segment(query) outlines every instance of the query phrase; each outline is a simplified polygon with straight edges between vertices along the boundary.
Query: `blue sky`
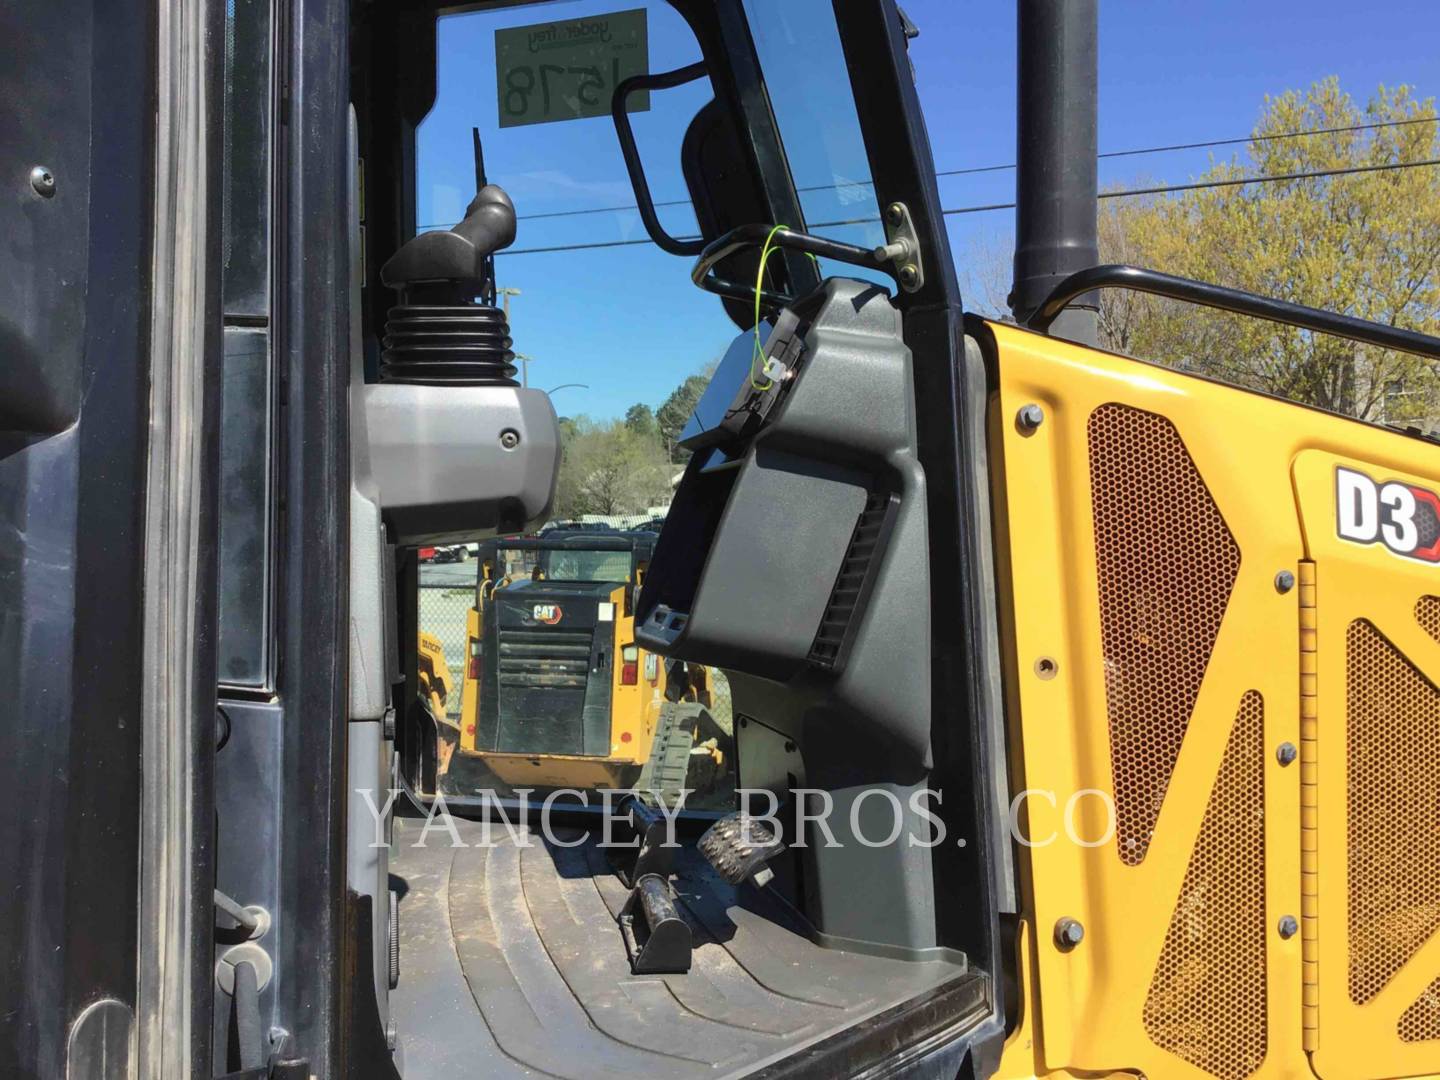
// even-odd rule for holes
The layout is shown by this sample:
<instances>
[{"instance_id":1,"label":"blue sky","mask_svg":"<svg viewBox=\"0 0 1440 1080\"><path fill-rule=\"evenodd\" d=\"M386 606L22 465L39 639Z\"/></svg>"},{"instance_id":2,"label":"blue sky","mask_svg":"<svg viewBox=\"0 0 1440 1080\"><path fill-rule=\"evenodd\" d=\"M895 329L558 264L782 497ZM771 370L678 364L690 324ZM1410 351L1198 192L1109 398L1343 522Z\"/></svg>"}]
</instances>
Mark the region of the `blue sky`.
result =
<instances>
[{"instance_id":1,"label":"blue sky","mask_svg":"<svg viewBox=\"0 0 1440 1080\"><path fill-rule=\"evenodd\" d=\"M1101 0L1100 147L1102 151L1244 136L1255 124L1266 96L1334 75L1359 100L1384 85L1411 84L1422 97L1440 94L1440 10L1434 0L1391 0L1378 10L1332 0L1182 3L1175 0ZM420 224L452 224L473 192L469 128L481 126L490 178L510 191L521 217L515 249L642 239L645 234L633 210L539 218L532 215L624 206L633 202L609 117L499 129L494 50L494 29L647 7L651 71L667 70L698 60L698 50L682 21L662 3L576 1L450 17L440 23L437 104L420 131ZM530 383L544 389L572 382L589 385L556 391L555 405L562 414L619 415L634 401L656 405L686 376L720 355L735 331L713 298L689 285L690 260L644 245L500 256L498 282L522 291L511 303L515 348L534 357ZM1015 138L1015 18L1013 2L902 1L921 34L910 46L938 170L1012 163ZM854 123L835 75L840 69L833 27L813 28L830 10L829 0L748 0L762 57L788 57L766 71L798 184L833 185L803 196L810 221L862 216L874 202L856 181L867 178ZM651 109L631 116L656 200L684 199L677 152L686 123L710 92L705 81L652 95ZM948 217L953 253L972 304L1013 240L1012 210ZM1212 152L1201 150L1101 161L1101 185L1136 180L1181 182L1206 170ZM1013 200L1013 171L941 178L942 202L952 207ZM694 229L687 207L663 208L661 217L677 236ZM869 241L865 227L824 230L845 240Z\"/></svg>"}]
</instances>

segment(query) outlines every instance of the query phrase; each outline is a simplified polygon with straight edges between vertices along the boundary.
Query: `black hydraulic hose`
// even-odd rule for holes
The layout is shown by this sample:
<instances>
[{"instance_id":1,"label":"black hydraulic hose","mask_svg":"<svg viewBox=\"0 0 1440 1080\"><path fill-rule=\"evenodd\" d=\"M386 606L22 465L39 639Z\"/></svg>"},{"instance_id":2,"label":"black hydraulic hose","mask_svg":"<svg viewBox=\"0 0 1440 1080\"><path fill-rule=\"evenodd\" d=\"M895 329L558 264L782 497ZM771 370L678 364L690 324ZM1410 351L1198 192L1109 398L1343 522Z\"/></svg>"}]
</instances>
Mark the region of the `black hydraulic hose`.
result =
<instances>
[{"instance_id":1,"label":"black hydraulic hose","mask_svg":"<svg viewBox=\"0 0 1440 1080\"><path fill-rule=\"evenodd\" d=\"M242 1070L259 1068L264 1065L266 1056L264 1037L261 1028L258 979L255 969L249 961L243 959L235 966L233 1004L234 1028L239 1059L239 1065Z\"/></svg>"}]
</instances>

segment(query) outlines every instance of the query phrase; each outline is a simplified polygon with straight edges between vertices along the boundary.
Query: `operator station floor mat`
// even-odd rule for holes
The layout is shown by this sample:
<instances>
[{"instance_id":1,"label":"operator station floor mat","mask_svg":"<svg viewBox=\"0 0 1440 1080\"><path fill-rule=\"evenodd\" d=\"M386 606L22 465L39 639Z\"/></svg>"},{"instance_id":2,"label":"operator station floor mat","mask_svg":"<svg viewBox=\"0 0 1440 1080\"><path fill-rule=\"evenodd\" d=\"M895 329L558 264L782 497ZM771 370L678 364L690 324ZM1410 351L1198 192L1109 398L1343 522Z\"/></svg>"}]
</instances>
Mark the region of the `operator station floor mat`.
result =
<instances>
[{"instance_id":1,"label":"operator station floor mat","mask_svg":"<svg viewBox=\"0 0 1440 1080\"><path fill-rule=\"evenodd\" d=\"M597 846L555 847L533 832L522 847L495 825L489 846L479 846L482 824L454 818L466 847L454 846L447 831L433 827L424 848L414 846L424 822L400 817L395 823L391 884L400 890L401 961L399 982L390 997L406 1080L453 1080L458 1077L552 1076L566 1078L721 1077L745 1074L810 1052L858 1023L901 1011L898 1007L954 982L981 1004L986 980L959 963L943 960L904 961L821 947L805 936L787 907L750 886L738 891L721 880L691 847L679 853L674 881L679 907L693 929L694 949L691 971L682 975L632 975L617 916L629 893Z\"/></svg>"}]
</instances>

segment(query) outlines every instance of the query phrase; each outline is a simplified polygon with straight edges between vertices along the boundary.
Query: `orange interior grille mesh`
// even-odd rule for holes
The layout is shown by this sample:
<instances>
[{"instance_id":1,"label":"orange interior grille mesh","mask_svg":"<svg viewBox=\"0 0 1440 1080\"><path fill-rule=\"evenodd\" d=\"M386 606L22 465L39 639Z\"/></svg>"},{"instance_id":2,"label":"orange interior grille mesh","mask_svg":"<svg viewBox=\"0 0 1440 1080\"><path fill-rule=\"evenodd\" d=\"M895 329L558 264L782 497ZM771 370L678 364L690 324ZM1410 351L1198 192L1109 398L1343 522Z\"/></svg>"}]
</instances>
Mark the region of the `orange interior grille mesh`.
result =
<instances>
[{"instance_id":1,"label":"orange interior grille mesh","mask_svg":"<svg viewBox=\"0 0 1440 1080\"><path fill-rule=\"evenodd\" d=\"M1122 861L1137 866L1145 857L1240 562L1237 545L1172 423L1162 416L1114 403L1095 409L1088 422L1088 441L1118 848Z\"/></svg>"},{"instance_id":2,"label":"orange interior grille mesh","mask_svg":"<svg viewBox=\"0 0 1440 1080\"><path fill-rule=\"evenodd\" d=\"M1416 1001L1402 1015L1397 1026L1400 1039L1405 1042L1416 1042L1440 1039L1440 978L1431 983Z\"/></svg>"},{"instance_id":3,"label":"orange interior grille mesh","mask_svg":"<svg viewBox=\"0 0 1440 1080\"><path fill-rule=\"evenodd\" d=\"M1264 764L1262 696L1252 689L1243 696L1144 1006L1144 1026L1153 1042L1221 1080L1241 1080L1256 1071L1265 1058L1267 1048L1263 798Z\"/></svg>"},{"instance_id":4,"label":"orange interior grille mesh","mask_svg":"<svg viewBox=\"0 0 1440 1080\"><path fill-rule=\"evenodd\" d=\"M1436 807L1440 805L1440 692L1367 620L1355 620L1347 631L1347 724L1349 993L1355 1004L1367 1003L1402 968L1440 925L1440 831L1435 828Z\"/></svg>"}]
</instances>

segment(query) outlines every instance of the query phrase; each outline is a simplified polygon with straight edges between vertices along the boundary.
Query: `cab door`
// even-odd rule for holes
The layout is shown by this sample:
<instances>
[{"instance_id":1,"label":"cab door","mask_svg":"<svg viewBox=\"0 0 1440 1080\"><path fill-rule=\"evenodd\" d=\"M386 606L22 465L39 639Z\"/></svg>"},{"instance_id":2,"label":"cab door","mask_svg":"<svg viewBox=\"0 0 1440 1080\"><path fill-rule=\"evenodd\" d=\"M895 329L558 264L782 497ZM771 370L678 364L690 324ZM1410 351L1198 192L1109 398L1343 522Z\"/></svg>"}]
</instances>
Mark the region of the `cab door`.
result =
<instances>
[{"instance_id":1,"label":"cab door","mask_svg":"<svg viewBox=\"0 0 1440 1080\"><path fill-rule=\"evenodd\" d=\"M1312 447L1296 456L1292 471L1309 561L1302 568L1301 710L1302 918L1305 965L1305 1038L1317 1075L1326 1078L1432 1074L1440 1036L1440 786L1440 447L1392 433L1360 429L1342 443Z\"/></svg>"},{"instance_id":2,"label":"cab door","mask_svg":"<svg viewBox=\"0 0 1440 1080\"><path fill-rule=\"evenodd\" d=\"M204 319L216 270L205 236L219 189L205 187L211 160L207 3L61 1L5 5L0 21L0 139L5 164L0 209L5 271L0 277L0 516L0 686L0 813L5 825L0 903L7 971L0 983L0 1074L72 1078L133 1075L141 1059L172 1075L191 1074L189 1032L206 1030L209 1000L192 985L192 943L208 939L211 897L203 866L208 844L189 825L206 820L204 739L213 738L213 673L208 617L213 564L205 372L219 341Z\"/></svg>"},{"instance_id":3,"label":"cab door","mask_svg":"<svg viewBox=\"0 0 1440 1080\"><path fill-rule=\"evenodd\" d=\"M1023 881L1020 983L1028 1005L1008 1045L1002 1077L1129 1071L1164 1077L1407 1077L1433 1074L1440 1029L1440 902L1437 759L1440 739L1440 447L1422 439L1011 327L987 324L981 334L998 378L992 414L1004 560L1001 601L1014 628L1009 709L1018 747L1013 819Z\"/></svg>"}]
</instances>

